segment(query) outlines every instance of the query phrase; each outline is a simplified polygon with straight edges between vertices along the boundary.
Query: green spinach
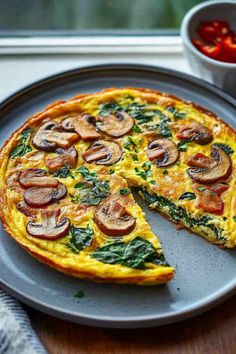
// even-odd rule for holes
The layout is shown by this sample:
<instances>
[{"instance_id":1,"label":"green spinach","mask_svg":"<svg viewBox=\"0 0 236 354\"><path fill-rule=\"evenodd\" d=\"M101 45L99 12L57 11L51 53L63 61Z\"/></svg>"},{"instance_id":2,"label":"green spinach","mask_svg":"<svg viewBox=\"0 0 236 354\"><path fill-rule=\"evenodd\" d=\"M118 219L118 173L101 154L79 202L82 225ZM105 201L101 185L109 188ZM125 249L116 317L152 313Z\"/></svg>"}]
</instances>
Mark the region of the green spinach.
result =
<instances>
[{"instance_id":1,"label":"green spinach","mask_svg":"<svg viewBox=\"0 0 236 354\"><path fill-rule=\"evenodd\" d=\"M155 110L156 114L160 117L160 121L158 129L160 134L164 137L171 137L172 135L171 131L169 127L170 118L168 117L160 111L159 110Z\"/></svg>"},{"instance_id":2,"label":"green spinach","mask_svg":"<svg viewBox=\"0 0 236 354\"><path fill-rule=\"evenodd\" d=\"M137 125L134 125L133 130L138 133L141 133L142 132L141 128Z\"/></svg>"},{"instance_id":3,"label":"green spinach","mask_svg":"<svg viewBox=\"0 0 236 354\"><path fill-rule=\"evenodd\" d=\"M72 173L69 165L66 165L56 170L53 175L56 177L63 178L72 177L70 178L74 179L74 177Z\"/></svg>"},{"instance_id":4,"label":"green spinach","mask_svg":"<svg viewBox=\"0 0 236 354\"><path fill-rule=\"evenodd\" d=\"M106 245L99 248L93 252L91 256L101 262L111 264L120 264L132 268L136 268L143 269L147 267L145 263L153 263L159 265L168 265L162 253L158 253L151 243L139 236L127 243L121 241L117 242L110 243Z\"/></svg>"},{"instance_id":5,"label":"green spinach","mask_svg":"<svg viewBox=\"0 0 236 354\"><path fill-rule=\"evenodd\" d=\"M72 202L77 203L79 202L85 205L99 205L102 200L110 195L110 188L109 181L102 181L98 180L97 175L95 172L91 172L85 167L79 167L78 172L83 176L84 180L84 181L76 183L74 186L75 189L79 190L79 193L76 195L70 194L71 200Z\"/></svg>"},{"instance_id":6,"label":"green spinach","mask_svg":"<svg viewBox=\"0 0 236 354\"><path fill-rule=\"evenodd\" d=\"M137 153L138 152L137 149L137 145L136 143L130 135L129 137L128 135L127 140L124 144L124 148L129 151L131 151L131 150Z\"/></svg>"},{"instance_id":7,"label":"green spinach","mask_svg":"<svg viewBox=\"0 0 236 354\"><path fill-rule=\"evenodd\" d=\"M70 236L71 236L69 240L66 244L74 253L78 253L86 247L90 246L93 238L94 233L93 229L89 227L89 225L85 228L80 228L73 226L71 226L70 231Z\"/></svg>"},{"instance_id":8,"label":"green spinach","mask_svg":"<svg viewBox=\"0 0 236 354\"><path fill-rule=\"evenodd\" d=\"M211 223L213 219L209 216L203 216L197 219L191 216L184 207L175 205L176 204L165 197L152 193L148 193L146 189L139 188L135 188L143 197L151 207L155 207L161 210L165 207L165 211L172 221L177 222L182 221L184 225L188 227L201 226L211 230L213 234L218 241L225 241L225 237L223 235L224 229L217 227Z\"/></svg>"},{"instance_id":9,"label":"green spinach","mask_svg":"<svg viewBox=\"0 0 236 354\"><path fill-rule=\"evenodd\" d=\"M172 106L168 106L166 109L173 114L174 118L178 120L180 119L184 119L182 118L186 117L186 113L184 112L180 112L176 107Z\"/></svg>"},{"instance_id":10,"label":"green spinach","mask_svg":"<svg viewBox=\"0 0 236 354\"><path fill-rule=\"evenodd\" d=\"M30 128L26 128L21 134L18 145L15 146L11 151L9 156L11 159L15 159L17 157L21 157L31 151L32 151L32 149L30 145L28 144L30 139L31 134L33 130Z\"/></svg>"},{"instance_id":11,"label":"green spinach","mask_svg":"<svg viewBox=\"0 0 236 354\"><path fill-rule=\"evenodd\" d=\"M152 166L151 162L149 161L142 164L142 169L141 169L137 167L134 168L136 175L139 176L145 180L147 180L148 177L152 176L151 166Z\"/></svg>"}]
</instances>

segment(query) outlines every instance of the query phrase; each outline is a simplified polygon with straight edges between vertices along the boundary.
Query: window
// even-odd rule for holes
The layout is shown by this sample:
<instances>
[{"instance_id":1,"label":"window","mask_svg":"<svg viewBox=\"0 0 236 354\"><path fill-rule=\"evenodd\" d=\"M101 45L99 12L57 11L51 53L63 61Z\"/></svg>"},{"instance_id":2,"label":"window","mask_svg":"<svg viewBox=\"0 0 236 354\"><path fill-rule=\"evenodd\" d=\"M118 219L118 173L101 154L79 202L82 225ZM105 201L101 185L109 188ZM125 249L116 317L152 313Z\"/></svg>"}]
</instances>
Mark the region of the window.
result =
<instances>
[{"instance_id":1,"label":"window","mask_svg":"<svg viewBox=\"0 0 236 354\"><path fill-rule=\"evenodd\" d=\"M180 24L185 13L193 6L204 1L194 0L7 0L9 1L0 0L0 36L23 35L28 33L41 34L97 34L101 33L110 34L116 33L127 34L173 33L178 31Z\"/></svg>"}]
</instances>

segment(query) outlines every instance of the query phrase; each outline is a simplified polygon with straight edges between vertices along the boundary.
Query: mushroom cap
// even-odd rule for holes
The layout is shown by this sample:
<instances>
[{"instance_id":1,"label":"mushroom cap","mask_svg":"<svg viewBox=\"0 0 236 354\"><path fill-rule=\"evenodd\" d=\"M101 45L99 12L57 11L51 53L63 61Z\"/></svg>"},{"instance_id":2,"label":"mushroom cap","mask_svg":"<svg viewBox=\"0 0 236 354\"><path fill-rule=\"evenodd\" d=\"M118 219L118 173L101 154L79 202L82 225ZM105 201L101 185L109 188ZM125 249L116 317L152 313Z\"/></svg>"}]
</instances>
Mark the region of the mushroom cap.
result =
<instances>
[{"instance_id":1,"label":"mushroom cap","mask_svg":"<svg viewBox=\"0 0 236 354\"><path fill-rule=\"evenodd\" d=\"M40 187L51 187L55 188L57 187L59 182L55 178L46 176L46 171L42 169L38 169L37 168L33 169L28 169L21 172L18 179L20 184L23 188Z\"/></svg>"},{"instance_id":2,"label":"mushroom cap","mask_svg":"<svg viewBox=\"0 0 236 354\"><path fill-rule=\"evenodd\" d=\"M108 135L112 137L117 138L122 136L130 132L134 125L134 119L126 113L124 112L118 112L115 114L110 114L105 116L99 115L97 118L97 126L99 130Z\"/></svg>"},{"instance_id":3,"label":"mushroom cap","mask_svg":"<svg viewBox=\"0 0 236 354\"><path fill-rule=\"evenodd\" d=\"M188 175L197 182L199 183L206 184L212 184L221 180L224 180L228 178L232 171L232 164L230 156L221 148L219 146L213 145L211 154L215 164L211 164L208 168L189 168L187 171Z\"/></svg>"},{"instance_id":4,"label":"mushroom cap","mask_svg":"<svg viewBox=\"0 0 236 354\"><path fill-rule=\"evenodd\" d=\"M43 239L51 240L55 240L61 237L66 235L68 233L70 226L70 221L68 218L64 218L60 221L58 223L58 218L60 211L61 210L55 210L41 211L42 221L41 223L36 223L32 221L30 221L27 225L27 231L31 236Z\"/></svg>"},{"instance_id":5,"label":"mushroom cap","mask_svg":"<svg viewBox=\"0 0 236 354\"><path fill-rule=\"evenodd\" d=\"M106 235L115 237L124 236L128 234L134 230L136 223L136 219L127 212L124 206L122 206L116 199L111 199L100 204L97 208L94 215L95 221L99 229Z\"/></svg>"},{"instance_id":6,"label":"mushroom cap","mask_svg":"<svg viewBox=\"0 0 236 354\"><path fill-rule=\"evenodd\" d=\"M84 160L89 163L93 162L98 165L111 165L119 161L122 156L122 150L119 144L115 142L104 140L98 140L88 147L88 148L82 155Z\"/></svg>"},{"instance_id":7,"label":"mushroom cap","mask_svg":"<svg viewBox=\"0 0 236 354\"><path fill-rule=\"evenodd\" d=\"M48 154L45 158L45 163L50 172L54 172L58 169L66 165L67 165L71 168L75 168L77 164L78 155L77 151L74 146L69 147L68 149L58 148L55 150L55 154L51 154L54 156L48 156Z\"/></svg>"},{"instance_id":8,"label":"mushroom cap","mask_svg":"<svg viewBox=\"0 0 236 354\"><path fill-rule=\"evenodd\" d=\"M177 136L180 140L187 140L191 139L195 141L197 143L201 145L205 145L209 143L213 140L213 136L211 130L200 123L194 121L186 125L180 126L179 129Z\"/></svg>"},{"instance_id":9,"label":"mushroom cap","mask_svg":"<svg viewBox=\"0 0 236 354\"><path fill-rule=\"evenodd\" d=\"M36 208L43 207L47 206L65 197L67 193L67 189L66 188L62 183L59 183L57 188L47 187L33 187L26 190L24 194L24 201L29 205Z\"/></svg>"},{"instance_id":10,"label":"mushroom cap","mask_svg":"<svg viewBox=\"0 0 236 354\"><path fill-rule=\"evenodd\" d=\"M96 119L92 116L84 114L73 115L74 115L65 118L61 123L62 128L67 131L74 132L75 132L84 140L93 140L97 139L101 136L100 135L96 130Z\"/></svg>"},{"instance_id":11,"label":"mushroom cap","mask_svg":"<svg viewBox=\"0 0 236 354\"><path fill-rule=\"evenodd\" d=\"M179 157L179 153L178 149L176 145L172 140L165 138L160 138L154 140L149 144L147 153L148 155L149 160L154 161L157 166L160 167L167 167L172 165L176 163Z\"/></svg>"},{"instance_id":12,"label":"mushroom cap","mask_svg":"<svg viewBox=\"0 0 236 354\"><path fill-rule=\"evenodd\" d=\"M39 150L46 151L51 152L49 151L54 151L58 146L64 148L69 148L74 142L78 141L79 138L77 134L73 133L66 132L60 131L60 126L57 122L53 121L48 121L40 126L33 137L32 142L35 147Z\"/></svg>"}]
</instances>

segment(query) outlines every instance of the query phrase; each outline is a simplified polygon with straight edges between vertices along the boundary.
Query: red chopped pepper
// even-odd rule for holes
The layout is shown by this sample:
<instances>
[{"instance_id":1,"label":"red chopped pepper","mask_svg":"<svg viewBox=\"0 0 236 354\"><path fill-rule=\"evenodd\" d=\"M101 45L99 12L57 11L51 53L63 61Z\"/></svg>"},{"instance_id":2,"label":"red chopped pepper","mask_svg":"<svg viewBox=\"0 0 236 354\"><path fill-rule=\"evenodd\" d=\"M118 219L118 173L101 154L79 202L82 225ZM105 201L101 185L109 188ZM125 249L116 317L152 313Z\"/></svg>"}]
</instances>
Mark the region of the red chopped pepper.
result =
<instances>
[{"instance_id":1,"label":"red chopped pepper","mask_svg":"<svg viewBox=\"0 0 236 354\"><path fill-rule=\"evenodd\" d=\"M222 193L226 191L229 187L227 184L223 183L218 183L210 187L202 186L197 184L194 188L197 194L197 207L209 213L220 215L223 213L224 207L224 203L220 197Z\"/></svg>"},{"instance_id":2,"label":"red chopped pepper","mask_svg":"<svg viewBox=\"0 0 236 354\"><path fill-rule=\"evenodd\" d=\"M205 44L200 40L193 40L193 42L198 49L205 55L211 58L215 59L219 58L221 52L222 46L220 42L216 44L211 45Z\"/></svg>"},{"instance_id":3,"label":"red chopped pepper","mask_svg":"<svg viewBox=\"0 0 236 354\"><path fill-rule=\"evenodd\" d=\"M217 20L218 21L205 22L200 25L197 31L200 39L196 39L192 40L193 44L205 55L213 59L231 63L236 63L236 35L231 29L229 24L225 21Z\"/></svg>"},{"instance_id":4,"label":"red chopped pepper","mask_svg":"<svg viewBox=\"0 0 236 354\"><path fill-rule=\"evenodd\" d=\"M229 185L225 183L218 183L209 188L210 190L214 192L219 196L229 188Z\"/></svg>"},{"instance_id":5,"label":"red chopped pepper","mask_svg":"<svg viewBox=\"0 0 236 354\"><path fill-rule=\"evenodd\" d=\"M232 61L236 61L236 40L232 38L234 37L228 36L230 37L225 38L222 42L222 47L224 52L222 53L225 55L225 59L228 60Z\"/></svg>"},{"instance_id":6,"label":"red chopped pepper","mask_svg":"<svg viewBox=\"0 0 236 354\"><path fill-rule=\"evenodd\" d=\"M198 193L197 207L209 213L215 214L219 215L222 214L224 208L224 204L221 198L215 193L207 189L206 189L202 191L200 195Z\"/></svg>"}]
</instances>

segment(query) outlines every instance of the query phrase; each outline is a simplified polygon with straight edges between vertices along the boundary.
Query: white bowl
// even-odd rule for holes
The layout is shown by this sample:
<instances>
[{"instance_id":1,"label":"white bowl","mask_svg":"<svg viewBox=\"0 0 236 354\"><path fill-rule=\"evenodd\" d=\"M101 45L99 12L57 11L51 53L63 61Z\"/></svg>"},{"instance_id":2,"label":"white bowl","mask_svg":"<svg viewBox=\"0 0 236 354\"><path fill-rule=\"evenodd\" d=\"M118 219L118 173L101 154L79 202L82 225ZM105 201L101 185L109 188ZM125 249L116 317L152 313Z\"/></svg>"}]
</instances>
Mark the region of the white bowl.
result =
<instances>
[{"instance_id":1,"label":"white bowl","mask_svg":"<svg viewBox=\"0 0 236 354\"><path fill-rule=\"evenodd\" d=\"M192 8L184 17L181 27L181 36L183 41L184 51L190 66L194 74L209 82L214 84L236 97L236 63L228 63L211 59L203 54L192 44L191 40L199 37L196 30L201 22L217 20L223 20L228 22L233 30L236 32L236 0L231 0L221 1L215 0L213 1L206 1Z\"/></svg>"}]
</instances>

